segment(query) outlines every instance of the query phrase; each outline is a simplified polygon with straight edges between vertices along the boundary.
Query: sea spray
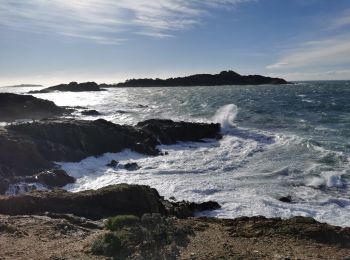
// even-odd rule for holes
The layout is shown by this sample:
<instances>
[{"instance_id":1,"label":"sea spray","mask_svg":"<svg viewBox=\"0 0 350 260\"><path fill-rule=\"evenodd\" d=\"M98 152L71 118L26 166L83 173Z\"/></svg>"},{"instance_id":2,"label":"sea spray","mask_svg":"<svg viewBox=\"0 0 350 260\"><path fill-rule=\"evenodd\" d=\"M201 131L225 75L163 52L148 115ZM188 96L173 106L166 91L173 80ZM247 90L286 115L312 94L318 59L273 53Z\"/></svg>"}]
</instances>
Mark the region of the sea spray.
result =
<instances>
[{"instance_id":1,"label":"sea spray","mask_svg":"<svg viewBox=\"0 0 350 260\"><path fill-rule=\"evenodd\" d=\"M222 132L224 133L228 132L230 128L235 127L234 120L235 120L238 113L238 107L234 104L227 104L218 109L215 114L213 118L213 121L217 123L220 123L222 128Z\"/></svg>"}]
</instances>

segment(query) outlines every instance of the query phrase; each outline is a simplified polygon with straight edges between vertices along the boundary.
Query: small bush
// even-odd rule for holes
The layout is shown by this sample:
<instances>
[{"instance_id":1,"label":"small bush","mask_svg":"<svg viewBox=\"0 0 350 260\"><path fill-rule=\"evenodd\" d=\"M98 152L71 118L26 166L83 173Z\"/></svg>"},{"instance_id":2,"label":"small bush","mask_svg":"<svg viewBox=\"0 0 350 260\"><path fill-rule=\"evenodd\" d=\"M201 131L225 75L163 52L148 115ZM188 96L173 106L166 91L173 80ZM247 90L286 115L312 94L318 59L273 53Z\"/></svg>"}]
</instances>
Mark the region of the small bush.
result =
<instances>
[{"instance_id":1,"label":"small bush","mask_svg":"<svg viewBox=\"0 0 350 260\"><path fill-rule=\"evenodd\" d=\"M135 225L140 223L140 218L136 216L132 215L118 215L120 216L110 217L107 221L107 222L105 226L106 228L112 231L115 231L122 228L126 226L130 226Z\"/></svg>"},{"instance_id":2,"label":"small bush","mask_svg":"<svg viewBox=\"0 0 350 260\"><path fill-rule=\"evenodd\" d=\"M92 248L92 253L96 255L100 255L111 256L117 255L120 252L121 248L121 242L120 240L115 234L111 233L106 233L106 234L102 236L93 243Z\"/></svg>"}]
</instances>

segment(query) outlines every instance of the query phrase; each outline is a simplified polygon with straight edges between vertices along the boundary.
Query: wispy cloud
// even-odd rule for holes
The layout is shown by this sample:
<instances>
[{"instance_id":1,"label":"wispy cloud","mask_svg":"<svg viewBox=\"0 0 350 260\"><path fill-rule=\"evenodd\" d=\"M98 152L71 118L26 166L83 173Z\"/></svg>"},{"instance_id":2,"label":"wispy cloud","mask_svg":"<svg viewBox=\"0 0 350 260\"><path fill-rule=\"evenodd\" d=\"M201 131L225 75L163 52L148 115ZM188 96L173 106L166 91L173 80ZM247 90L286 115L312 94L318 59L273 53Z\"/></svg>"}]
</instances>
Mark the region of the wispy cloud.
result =
<instances>
[{"instance_id":1,"label":"wispy cloud","mask_svg":"<svg viewBox=\"0 0 350 260\"><path fill-rule=\"evenodd\" d=\"M275 70L286 69L290 69L312 67L324 67L322 68L341 65L350 64L350 33L346 29L350 28L350 8L338 14L331 19L324 21L327 34L331 34L333 36L325 36L325 37L309 41L299 43L295 47L285 51L275 63L266 66L267 69Z\"/></svg>"},{"instance_id":2,"label":"wispy cloud","mask_svg":"<svg viewBox=\"0 0 350 260\"><path fill-rule=\"evenodd\" d=\"M272 73L268 75L274 77L279 77L284 78L288 80L316 80L314 79L321 80L349 80L350 78L350 70L344 69L338 69L340 70L319 71L317 72L313 71L307 72L309 71L301 71L282 73Z\"/></svg>"},{"instance_id":3,"label":"wispy cloud","mask_svg":"<svg viewBox=\"0 0 350 260\"><path fill-rule=\"evenodd\" d=\"M229 7L252 0L158 0L151 1L143 0L52 0L48 1L44 0L2 0L0 7L0 24L9 27L29 31L43 33L55 33L92 40L96 42L107 44L115 44L125 40L125 34L133 33L162 38L171 36L177 31L190 29L201 23L202 19L215 8Z\"/></svg>"},{"instance_id":4,"label":"wispy cloud","mask_svg":"<svg viewBox=\"0 0 350 260\"><path fill-rule=\"evenodd\" d=\"M350 25L350 9L346 9L342 14L335 18L330 22L330 26L329 29L338 29L342 27Z\"/></svg>"},{"instance_id":5,"label":"wispy cloud","mask_svg":"<svg viewBox=\"0 0 350 260\"><path fill-rule=\"evenodd\" d=\"M276 63L267 66L268 69L300 68L309 66L336 65L340 65L350 63L350 38L340 39L334 38L336 39L330 39L319 41L308 42L300 44L300 47L290 51Z\"/></svg>"}]
</instances>

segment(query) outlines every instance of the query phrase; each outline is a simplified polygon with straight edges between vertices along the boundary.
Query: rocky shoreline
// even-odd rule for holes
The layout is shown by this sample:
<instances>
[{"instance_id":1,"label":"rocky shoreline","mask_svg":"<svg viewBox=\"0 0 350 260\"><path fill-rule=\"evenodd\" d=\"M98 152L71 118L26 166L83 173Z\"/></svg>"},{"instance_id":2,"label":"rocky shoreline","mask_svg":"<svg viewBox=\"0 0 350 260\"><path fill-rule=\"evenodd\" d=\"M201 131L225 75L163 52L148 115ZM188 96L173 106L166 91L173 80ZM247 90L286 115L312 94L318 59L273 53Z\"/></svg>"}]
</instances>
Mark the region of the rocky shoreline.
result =
<instances>
[{"instance_id":1,"label":"rocky shoreline","mask_svg":"<svg viewBox=\"0 0 350 260\"><path fill-rule=\"evenodd\" d=\"M267 219L263 217L241 218L236 219L190 218L180 219L147 214L140 220L135 219L135 223L131 226L126 223L115 231L108 230L104 220L91 220L67 214L60 214L47 213L40 215L21 215L13 216L0 214L0 259L187 259L302 259L337 259L342 260L349 259L350 250L349 243L350 229L343 229L320 223L308 218L296 217L288 220L274 219ZM153 242L144 237L141 241L135 235L136 226L146 229L144 233L150 235L145 226L145 222L151 218L166 225L160 228L158 224L154 223L155 230L164 231L164 234L172 234L173 230L177 232L172 242L164 243L158 240L153 232ZM122 256L116 251L115 255L105 254L95 250L100 240L105 237L122 239L123 243L116 245Z\"/></svg>"},{"instance_id":2,"label":"rocky shoreline","mask_svg":"<svg viewBox=\"0 0 350 260\"><path fill-rule=\"evenodd\" d=\"M197 212L220 209L220 205L212 201L198 203L163 199L156 190L148 186L121 184L109 186L100 189L73 193L58 188L75 180L55 165L55 161L78 161L89 156L98 156L108 152L118 152L127 149L151 156L166 156L156 147L160 144L174 144L180 141L191 141L202 142L206 138L221 139L220 125L155 119L141 122L134 126L119 125L100 119L92 121L58 118L68 112L65 108L57 107L54 103L29 96L9 95L0 94L0 98L8 101L0 104L8 109L2 111L2 117L12 121L19 119L39 119L33 122L10 124L0 128L0 194L4 194L11 184L19 182L39 182L49 190L43 191L33 190L25 193L9 196L0 195L0 259L331 259L350 259L350 228L342 228L320 223L310 218L298 217L286 220L259 217L231 219L195 218ZM113 167L119 162L111 162L109 167ZM9 108L18 106L14 113ZM26 110L19 109L24 103Z\"/></svg>"}]
</instances>

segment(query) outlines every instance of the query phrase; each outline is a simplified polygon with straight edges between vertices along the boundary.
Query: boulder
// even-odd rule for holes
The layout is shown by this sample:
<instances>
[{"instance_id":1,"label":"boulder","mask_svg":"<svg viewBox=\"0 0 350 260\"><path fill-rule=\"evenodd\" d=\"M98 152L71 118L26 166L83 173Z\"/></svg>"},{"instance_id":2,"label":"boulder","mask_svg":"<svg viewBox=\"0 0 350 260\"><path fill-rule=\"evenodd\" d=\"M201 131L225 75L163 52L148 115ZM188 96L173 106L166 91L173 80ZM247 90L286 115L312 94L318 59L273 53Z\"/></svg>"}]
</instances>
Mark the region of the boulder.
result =
<instances>
[{"instance_id":1,"label":"boulder","mask_svg":"<svg viewBox=\"0 0 350 260\"><path fill-rule=\"evenodd\" d=\"M101 115L101 113L96 110L85 110L80 113L83 115L94 116Z\"/></svg>"},{"instance_id":2,"label":"boulder","mask_svg":"<svg viewBox=\"0 0 350 260\"><path fill-rule=\"evenodd\" d=\"M68 184L73 183L75 182L75 178L71 176L68 175L64 170L58 169L51 169L53 170L44 171L34 176L35 181L47 186L50 188L60 188L65 186Z\"/></svg>"},{"instance_id":3,"label":"boulder","mask_svg":"<svg viewBox=\"0 0 350 260\"><path fill-rule=\"evenodd\" d=\"M30 95L21 95L9 93L0 93L0 121L4 121L9 122L14 121L20 119L40 119L49 117L60 116L66 113L70 113L70 110L60 107L55 105L54 102L34 97Z\"/></svg>"},{"instance_id":4,"label":"boulder","mask_svg":"<svg viewBox=\"0 0 350 260\"><path fill-rule=\"evenodd\" d=\"M119 162L115 160L111 160L111 162L105 165L108 167L117 167L119 163Z\"/></svg>"},{"instance_id":5,"label":"boulder","mask_svg":"<svg viewBox=\"0 0 350 260\"><path fill-rule=\"evenodd\" d=\"M150 119L137 124L136 127L147 133L151 136L157 140L162 144L173 144L179 141L200 141L205 138L214 138L218 139L221 138L220 131L220 124L211 123L211 124L204 123L182 122L175 122L171 120L159 119Z\"/></svg>"},{"instance_id":6,"label":"boulder","mask_svg":"<svg viewBox=\"0 0 350 260\"><path fill-rule=\"evenodd\" d=\"M135 171L141 168L137 163L133 162L132 163L128 163L124 165L124 168L129 171Z\"/></svg>"},{"instance_id":7,"label":"boulder","mask_svg":"<svg viewBox=\"0 0 350 260\"><path fill-rule=\"evenodd\" d=\"M289 194L288 196L286 196L279 198L279 201L287 203L291 203L292 202L292 198Z\"/></svg>"},{"instance_id":8,"label":"boulder","mask_svg":"<svg viewBox=\"0 0 350 260\"><path fill-rule=\"evenodd\" d=\"M175 216L179 218L185 218L192 217L198 212L205 211L209 211L218 209L222 208L220 204L214 201L203 202L201 203L197 203L185 201L181 201L177 202L173 200L169 201L164 200L164 204L170 214Z\"/></svg>"}]
</instances>

